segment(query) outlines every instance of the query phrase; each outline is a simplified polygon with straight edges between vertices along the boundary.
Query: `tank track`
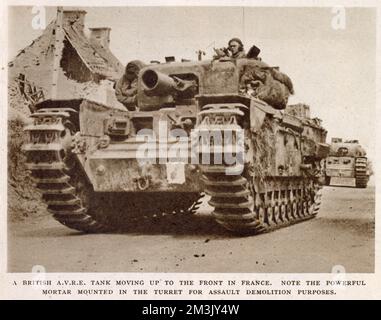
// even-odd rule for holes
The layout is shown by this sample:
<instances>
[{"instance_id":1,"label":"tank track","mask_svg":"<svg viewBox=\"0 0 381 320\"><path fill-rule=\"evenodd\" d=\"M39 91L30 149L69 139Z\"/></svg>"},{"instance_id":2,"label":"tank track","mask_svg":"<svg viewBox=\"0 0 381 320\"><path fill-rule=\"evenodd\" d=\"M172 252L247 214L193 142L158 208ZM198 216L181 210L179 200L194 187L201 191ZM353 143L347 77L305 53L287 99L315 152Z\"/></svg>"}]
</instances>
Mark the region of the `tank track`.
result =
<instances>
[{"instance_id":1,"label":"tank track","mask_svg":"<svg viewBox=\"0 0 381 320\"><path fill-rule=\"evenodd\" d=\"M47 205L47 209L57 221L70 228L90 233L107 231L111 228L94 218L89 212L89 206L84 196L84 183L72 178L73 165L69 150L71 142L73 128L69 120L70 116L70 112L75 112L75 110L69 109L42 109L31 115L34 119L34 123L26 127L25 131L29 132L29 142L23 147L26 153L27 159L26 165L35 181L37 187L42 194L42 198Z\"/></svg>"},{"instance_id":2,"label":"tank track","mask_svg":"<svg viewBox=\"0 0 381 320\"><path fill-rule=\"evenodd\" d=\"M368 183L369 177L367 174L367 158L365 157L357 157L355 160L355 179L356 187L359 188L366 188Z\"/></svg>"},{"instance_id":3,"label":"tank track","mask_svg":"<svg viewBox=\"0 0 381 320\"><path fill-rule=\"evenodd\" d=\"M236 175L226 174L229 167L223 164L217 165L200 165L205 186L205 192L211 197L209 204L214 208L213 215L218 223L228 230L244 235L265 233L313 218L317 215L321 203L322 187L311 179L296 177L272 177L260 182L268 192L256 192L254 186L254 179L244 171ZM202 114L209 114L205 109ZM226 110L221 110L223 116ZM201 130L206 130L200 125ZM212 112L216 115L216 109ZM225 130L222 125L221 130ZM230 109L229 114L233 113ZM237 123L240 121L231 121Z\"/></svg>"},{"instance_id":4,"label":"tank track","mask_svg":"<svg viewBox=\"0 0 381 320\"><path fill-rule=\"evenodd\" d=\"M212 166L202 166L203 176L204 183L206 187L206 193L211 196L209 203L214 208L213 215L218 223L228 230L240 233L258 234L271 231L313 218L317 215L321 202L321 186L313 183L305 184L299 179L291 179L283 178L283 185L288 184L288 189L273 189L269 192L259 193L255 192L253 186L244 175L236 175L234 176L225 174L226 166ZM270 180L267 184L271 185Z\"/></svg>"}]
</instances>

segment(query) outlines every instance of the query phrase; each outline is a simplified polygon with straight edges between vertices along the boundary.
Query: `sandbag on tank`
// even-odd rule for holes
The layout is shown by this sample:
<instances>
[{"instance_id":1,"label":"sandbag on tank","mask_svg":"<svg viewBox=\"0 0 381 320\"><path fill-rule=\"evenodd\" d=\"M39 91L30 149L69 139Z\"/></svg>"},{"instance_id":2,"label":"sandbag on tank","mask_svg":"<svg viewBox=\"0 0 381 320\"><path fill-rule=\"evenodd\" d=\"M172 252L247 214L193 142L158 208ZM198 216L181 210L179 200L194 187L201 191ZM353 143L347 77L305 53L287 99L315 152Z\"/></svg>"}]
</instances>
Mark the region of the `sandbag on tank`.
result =
<instances>
[{"instance_id":1,"label":"sandbag on tank","mask_svg":"<svg viewBox=\"0 0 381 320\"><path fill-rule=\"evenodd\" d=\"M277 109L284 109L287 104L289 96L294 93L293 85L291 79L285 74L279 71L277 67L272 67L261 61L256 61L255 64L246 65L242 71L240 78L240 85L242 91L266 102Z\"/></svg>"}]
</instances>

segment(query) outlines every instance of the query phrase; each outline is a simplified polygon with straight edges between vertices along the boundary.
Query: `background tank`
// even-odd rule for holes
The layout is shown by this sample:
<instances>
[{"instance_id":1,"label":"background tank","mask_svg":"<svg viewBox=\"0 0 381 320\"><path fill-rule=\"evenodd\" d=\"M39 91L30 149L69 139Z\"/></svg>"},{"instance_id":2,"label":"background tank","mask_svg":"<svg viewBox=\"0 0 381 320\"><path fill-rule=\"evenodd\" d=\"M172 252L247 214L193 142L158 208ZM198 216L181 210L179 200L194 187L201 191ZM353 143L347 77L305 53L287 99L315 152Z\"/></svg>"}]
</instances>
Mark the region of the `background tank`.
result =
<instances>
[{"instance_id":1,"label":"background tank","mask_svg":"<svg viewBox=\"0 0 381 320\"><path fill-rule=\"evenodd\" d=\"M344 141L340 138L332 138L330 149L329 157L326 159L325 164L326 185L334 185L351 186L359 188L366 188L369 178L369 167L368 160L366 156L366 152L359 143L359 140L348 140Z\"/></svg>"},{"instance_id":2,"label":"background tank","mask_svg":"<svg viewBox=\"0 0 381 320\"><path fill-rule=\"evenodd\" d=\"M76 100L48 100L37 104L33 123L26 128L30 138L25 146L28 166L53 216L68 227L88 232L103 232L121 226L129 215L137 216L179 212L193 212L198 208L202 191L210 195L216 221L229 230L246 233L260 233L315 217L320 205L321 162L328 150L325 141L326 131L322 128L318 119L310 119L308 106L286 106L288 97L293 92L291 80L284 74L260 61L248 59L157 64L141 69L138 79L138 111L129 112L84 99ZM242 144L244 160L236 168L226 163L225 152L234 149L233 156L241 156L235 148ZM207 153L203 147L205 142L214 148ZM214 157L223 154L223 162L219 164ZM217 139L208 139L211 135L217 134ZM218 134L225 139L218 141Z\"/></svg>"}]
</instances>

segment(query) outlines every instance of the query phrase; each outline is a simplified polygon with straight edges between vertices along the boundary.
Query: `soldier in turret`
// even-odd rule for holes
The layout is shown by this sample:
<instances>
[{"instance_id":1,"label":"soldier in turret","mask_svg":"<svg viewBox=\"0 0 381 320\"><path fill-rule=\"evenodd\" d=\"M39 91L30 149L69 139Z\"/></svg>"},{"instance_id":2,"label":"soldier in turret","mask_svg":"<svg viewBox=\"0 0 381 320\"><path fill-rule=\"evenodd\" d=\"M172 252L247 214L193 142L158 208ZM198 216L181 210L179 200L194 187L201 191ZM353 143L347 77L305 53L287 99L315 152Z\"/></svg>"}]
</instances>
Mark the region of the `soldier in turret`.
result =
<instances>
[{"instance_id":1,"label":"soldier in turret","mask_svg":"<svg viewBox=\"0 0 381 320\"><path fill-rule=\"evenodd\" d=\"M215 47L214 52L215 50L216 54L213 59L227 58L234 59L246 58L246 56L243 45L242 41L238 38L233 38L229 40L228 44L228 48L222 48L216 49Z\"/></svg>"},{"instance_id":2,"label":"soldier in turret","mask_svg":"<svg viewBox=\"0 0 381 320\"><path fill-rule=\"evenodd\" d=\"M242 41L238 38L232 38L228 43L228 49L230 52L230 57L234 59L245 58L246 58L246 54L244 50L244 47Z\"/></svg>"},{"instance_id":3,"label":"soldier in turret","mask_svg":"<svg viewBox=\"0 0 381 320\"><path fill-rule=\"evenodd\" d=\"M127 64L124 75L120 78L116 84L115 90L115 94L118 101L122 103L129 111L134 111L137 106L137 83L139 71L146 65L144 63L138 60L133 60Z\"/></svg>"}]
</instances>

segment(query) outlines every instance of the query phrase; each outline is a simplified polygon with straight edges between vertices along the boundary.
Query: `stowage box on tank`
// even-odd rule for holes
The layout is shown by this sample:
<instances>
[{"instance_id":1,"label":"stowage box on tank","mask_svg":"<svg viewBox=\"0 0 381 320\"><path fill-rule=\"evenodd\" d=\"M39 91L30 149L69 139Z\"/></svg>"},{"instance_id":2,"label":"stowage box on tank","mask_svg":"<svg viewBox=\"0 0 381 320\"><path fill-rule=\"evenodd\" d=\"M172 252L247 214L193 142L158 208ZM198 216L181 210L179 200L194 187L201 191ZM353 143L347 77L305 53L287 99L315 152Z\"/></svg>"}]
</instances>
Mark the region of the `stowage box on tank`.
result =
<instances>
[{"instance_id":1,"label":"stowage box on tank","mask_svg":"<svg viewBox=\"0 0 381 320\"><path fill-rule=\"evenodd\" d=\"M87 232L105 232L123 225L126 216L182 212L195 212L200 204L200 197L204 193L210 196L209 204L214 208L213 215L218 223L234 232L256 234L312 218L317 214L321 201L322 161L328 153L328 147L325 143L326 133L318 118L310 118L308 105L286 106L288 97L293 92L291 80L284 74L260 61L252 59L224 60L156 64L144 67L138 75L137 111L125 111L87 100L44 101L36 106L36 112L32 115L33 123L26 128L30 138L25 146L28 166L54 218L68 227Z\"/></svg>"}]
</instances>

